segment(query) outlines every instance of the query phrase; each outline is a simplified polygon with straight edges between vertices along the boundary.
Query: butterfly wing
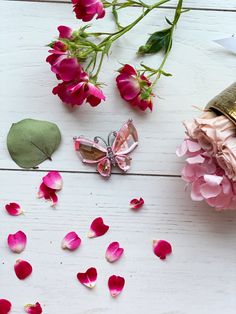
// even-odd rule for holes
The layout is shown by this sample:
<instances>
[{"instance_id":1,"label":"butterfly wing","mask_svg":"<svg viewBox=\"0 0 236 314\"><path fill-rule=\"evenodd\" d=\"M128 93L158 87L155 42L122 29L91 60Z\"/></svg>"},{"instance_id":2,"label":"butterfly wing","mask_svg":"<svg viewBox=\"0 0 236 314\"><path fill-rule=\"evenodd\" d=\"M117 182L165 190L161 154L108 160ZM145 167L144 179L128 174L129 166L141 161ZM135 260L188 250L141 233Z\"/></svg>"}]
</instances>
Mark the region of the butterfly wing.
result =
<instances>
[{"instance_id":1,"label":"butterfly wing","mask_svg":"<svg viewBox=\"0 0 236 314\"><path fill-rule=\"evenodd\" d=\"M106 159L107 153L107 149L100 145L99 145L95 142L82 137L79 137L74 140L75 149L78 153L82 159L83 162L86 163L93 164L98 163L104 159Z\"/></svg>"},{"instance_id":2,"label":"butterfly wing","mask_svg":"<svg viewBox=\"0 0 236 314\"><path fill-rule=\"evenodd\" d=\"M129 170L131 162L131 158L129 156L123 155L117 155L115 158L116 162L120 169L124 171L125 172Z\"/></svg>"},{"instance_id":3,"label":"butterfly wing","mask_svg":"<svg viewBox=\"0 0 236 314\"><path fill-rule=\"evenodd\" d=\"M111 161L107 158L106 157L104 158L100 161L99 162L97 166L97 170L100 174L101 175L104 177L109 177L111 174Z\"/></svg>"},{"instance_id":4,"label":"butterfly wing","mask_svg":"<svg viewBox=\"0 0 236 314\"><path fill-rule=\"evenodd\" d=\"M132 120L128 120L121 128L118 132L114 141L112 145L112 150L115 155L126 155L128 154L136 148L138 144L138 134L136 129L133 124Z\"/></svg>"}]
</instances>

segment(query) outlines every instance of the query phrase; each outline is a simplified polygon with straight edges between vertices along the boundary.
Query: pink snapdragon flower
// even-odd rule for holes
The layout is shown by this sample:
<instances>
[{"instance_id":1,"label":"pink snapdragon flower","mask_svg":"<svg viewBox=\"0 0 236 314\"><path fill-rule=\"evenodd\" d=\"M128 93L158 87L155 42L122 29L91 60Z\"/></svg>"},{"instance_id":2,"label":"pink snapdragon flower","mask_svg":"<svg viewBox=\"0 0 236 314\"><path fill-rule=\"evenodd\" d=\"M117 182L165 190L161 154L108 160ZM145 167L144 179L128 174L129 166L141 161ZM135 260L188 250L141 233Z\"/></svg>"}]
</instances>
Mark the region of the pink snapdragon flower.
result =
<instances>
[{"instance_id":1,"label":"pink snapdragon flower","mask_svg":"<svg viewBox=\"0 0 236 314\"><path fill-rule=\"evenodd\" d=\"M104 17L105 15L105 10L102 1L98 0L72 0L73 5L75 14L77 19L81 19L85 22L91 21L96 15L96 19L99 19Z\"/></svg>"},{"instance_id":2,"label":"pink snapdragon flower","mask_svg":"<svg viewBox=\"0 0 236 314\"><path fill-rule=\"evenodd\" d=\"M119 74L116 79L118 89L122 98L129 103L134 107L137 107L143 111L145 111L148 107L151 111L153 106L152 99L153 94L152 91L152 84L144 74L140 75L135 69L135 68L128 64L126 64L119 70Z\"/></svg>"}]
</instances>

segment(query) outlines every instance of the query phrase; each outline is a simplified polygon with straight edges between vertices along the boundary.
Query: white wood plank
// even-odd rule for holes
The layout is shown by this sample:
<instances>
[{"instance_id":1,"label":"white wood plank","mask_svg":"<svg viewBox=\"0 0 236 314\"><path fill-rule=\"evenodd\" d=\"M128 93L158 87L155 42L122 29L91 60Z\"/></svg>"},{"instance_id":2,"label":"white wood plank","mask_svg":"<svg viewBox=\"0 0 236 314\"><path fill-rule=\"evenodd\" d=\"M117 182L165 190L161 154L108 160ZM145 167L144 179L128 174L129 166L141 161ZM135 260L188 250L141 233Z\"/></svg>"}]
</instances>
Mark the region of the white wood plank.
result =
<instances>
[{"instance_id":1,"label":"white wood plank","mask_svg":"<svg viewBox=\"0 0 236 314\"><path fill-rule=\"evenodd\" d=\"M235 55L226 51L221 47L215 44L212 40L228 36L234 32L235 26L235 13L225 12L218 12L192 11L183 15L176 33L172 52L165 69L173 74L173 78L162 78L157 86L154 110L152 114L148 112L144 114L134 111L120 99L115 87L114 81L116 74L114 70L120 66L119 62L129 62L137 65L141 61L155 67L160 61L160 56L138 59L135 54L136 50L147 38L147 33L154 32L157 28L161 28L165 16L171 17L173 10L165 10L154 12L124 38L120 40L113 48L113 52L101 73L101 78L108 84L104 89L107 96L107 101L99 107L94 109L85 105L73 111L62 105L57 97L51 94L52 87L56 85L56 81L48 66L44 61L47 55L47 50L45 46L56 34L56 28L58 24L64 24L76 27L82 25L72 17L71 8L68 4L17 2L1 2L3 7L1 20L2 28L7 31L1 33L1 41L8 44L1 45L1 108L0 123L1 127L0 140L0 168L13 168L17 167L9 157L5 144L7 132L12 123L27 117L49 120L57 122L62 132L63 140L61 147L55 155L53 163L46 162L40 166L41 170L55 168L67 170L79 170L90 171L95 168L82 165L73 150L72 143L72 136L83 134L88 137L92 138L96 135L106 136L111 130L117 129L129 118L133 118L140 135L140 146L133 155L132 173L161 174L178 174L183 163L175 155L176 146L182 141L184 131L180 121L198 115L198 111L191 106L195 105L203 107L208 100L235 80ZM108 16L105 20L95 22L95 29L105 30L113 28L112 18ZM128 19L127 15L122 17L123 24L127 23L135 17L138 11L132 10Z\"/></svg>"},{"instance_id":2,"label":"white wood plank","mask_svg":"<svg viewBox=\"0 0 236 314\"><path fill-rule=\"evenodd\" d=\"M200 9L206 9L225 10L236 10L236 5L235 0L228 0L224 1L218 0L207 0L209 1L201 0L184 0L183 3L184 1L183 7L187 8ZM21 1L50 2L56 2L60 3L60 2L64 3L66 2L70 3L72 1L66 0L18 0L16 1ZM175 7L177 0L172 0L166 5ZM145 2L148 3L155 3L158 1L154 0L149 0ZM12 1L14 0L9 0Z\"/></svg>"},{"instance_id":3,"label":"white wood plank","mask_svg":"<svg viewBox=\"0 0 236 314\"><path fill-rule=\"evenodd\" d=\"M42 303L45 314L112 313L152 313L197 314L221 313L234 314L236 306L235 292L236 288L236 262L235 239L236 217L234 212L216 212L204 204L194 203L189 199L189 193L184 193L184 184L180 179L136 176L114 176L109 183L94 174L63 174L64 184L63 190L59 194L59 203L56 209L49 208L49 204L34 198L43 173L35 172L16 172L0 171L0 179L2 183L1 200L0 208L10 201L18 201L25 208L25 216L13 217L0 210L0 223L1 235L0 239L1 263L0 274L1 280L0 297L9 298L14 305L13 313L22 313L22 307L25 303L38 301ZM9 252L6 245L6 238L9 233L15 232L21 229L28 234L28 246L20 256ZM96 288L91 292L77 282L76 273L94 265L98 270L98 280ZM152 251L152 240L161 238L168 240L173 244L173 254L164 263L155 257ZM91 220L100 215L110 227L109 233L100 238L88 240L86 236ZM77 231L83 241L79 250L73 253L62 251L59 245L64 234L72 230ZM126 286L122 294L115 300L111 299L107 287L107 278L112 274L124 275L126 279ZM125 249L124 257L116 264L108 264L104 258L104 252L109 242L118 240ZM30 261L34 269L33 275L24 282L18 281L13 271L14 262L19 257ZM137 196L144 196L146 206L138 212L133 212L127 207L130 199Z\"/></svg>"}]
</instances>

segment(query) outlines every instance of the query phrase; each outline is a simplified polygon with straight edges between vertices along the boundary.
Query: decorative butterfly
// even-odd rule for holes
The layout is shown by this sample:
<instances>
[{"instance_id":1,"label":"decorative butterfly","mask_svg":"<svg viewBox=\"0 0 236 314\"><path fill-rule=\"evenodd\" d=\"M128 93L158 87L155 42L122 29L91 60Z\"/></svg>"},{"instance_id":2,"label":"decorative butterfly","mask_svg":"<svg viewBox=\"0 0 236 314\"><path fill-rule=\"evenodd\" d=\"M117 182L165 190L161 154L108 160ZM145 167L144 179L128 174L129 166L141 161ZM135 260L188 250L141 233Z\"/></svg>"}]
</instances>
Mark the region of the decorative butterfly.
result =
<instances>
[{"instance_id":1,"label":"decorative butterfly","mask_svg":"<svg viewBox=\"0 0 236 314\"><path fill-rule=\"evenodd\" d=\"M137 131L133 124L131 119L124 124L118 132L112 131L108 136L107 143L105 140L98 136L94 138L94 141L89 140L81 136L74 138L75 149L81 157L84 163L93 164L97 164L97 169L100 174L104 177L109 177L111 173L112 166L117 166L125 172L130 168L131 158L127 155L131 152L137 147L138 143L138 136ZM98 144L102 141L103 145Z\"/></svg>"}]
</instances>

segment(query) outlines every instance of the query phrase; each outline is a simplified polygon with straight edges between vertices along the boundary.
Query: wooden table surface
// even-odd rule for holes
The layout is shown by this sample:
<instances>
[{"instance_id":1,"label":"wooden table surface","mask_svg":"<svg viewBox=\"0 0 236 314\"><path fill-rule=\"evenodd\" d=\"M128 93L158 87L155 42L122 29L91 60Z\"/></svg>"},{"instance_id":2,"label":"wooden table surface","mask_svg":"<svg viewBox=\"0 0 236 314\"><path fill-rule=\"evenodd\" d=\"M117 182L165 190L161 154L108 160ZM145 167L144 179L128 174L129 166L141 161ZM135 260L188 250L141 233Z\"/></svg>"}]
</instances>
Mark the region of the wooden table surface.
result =
<instances>
[{"instance_id":1,"label":"wooden table surface","mask_svg":"<svg viewBox=\"0 0 236 314\"><path fill-rule=\"evenodd\" d=\"M142 61L154 67L161 61L161 55L138 59L134 53L147 37L147 32L151 33L164 25L164 16L173 17L175 1L150 14L134 29L115 44L113 50L101 73L101 77L107 84L104 89L108 100L95 109L86 105L71 111L50 93L52 88L57 83L45 60L48 48L44 46L57 35L56 27L61 24L75 28L82 24L72 15L72 5L64 1L4 1L0 3L1 26L0 69L0 174L1 190L0 207L11 201L18 201L25 210L25 216L11 217L0 210L0 298L10 299L13 304L12 313L23 313L23 304L39 301L43 307L43 314L89 314L93 313L140 314L236 314L236 212L216 212L205 204L193 202L180 177L183 161L176 157L175 150L185 134L181 121L199 115L194 105L202 107L216 94L235 81L236 65L236 56L213 42L213 40L228 37L236 31L236 0L185 0L184 6L192 9L181 17L174 39L173 49L164 70L173 73L173 78L161 78L157 86L153 113L140 113L133 110L119 98L114 81L119 63L127 62L136 65ZM102 180L95 172L94 168L82 164L74 152L72 141L73 136L82 134L92 138L96 135L104 136L112 130L117 129L128 119L132 117L140 135L140 145L134 154L132 168L126 176L116 171L108 181ZM6 136L11 124L25 118L34 118L56 122L61 130L63 139L60 147L53 157L53 161L43 162L37 171L23 171L9 157L6 146ZM18 256L9 252L6 243L7 234L24 230L28 237L28 247L19 257L30 261L34 269L33 275L24 282L17 280L13 270L13 265ZM59 203L55 210L35 196L42 177L51 168L61 171L65 184L59 195ZM90 292L76 280L76 273L92 266L98 268L98 280L96 288ZM164 263L155 257L152 251L152 239L166 239L173 244L173 254ZM86 236L91 220L101 215L110 227L110 232L100 238L89 240ZM62 251L59 245L63 236L71 230L77 231L83 242L80 249L74 253ZM105 248L112 241L118 241L125 249L124 257L115 265L108 264L104 257ZM107 279L111 274L123 275L126 280L125 289L117 299L111 299L107 286ZM137 213L132 212L128 206L130 199L139 196L145 198L145 207ZM110 12L105 19L94 22L94 29L106 30L114 28ZM123 25L133 20L140 12L136 9L122 14Z\"/></svg>"}]
</instances>

